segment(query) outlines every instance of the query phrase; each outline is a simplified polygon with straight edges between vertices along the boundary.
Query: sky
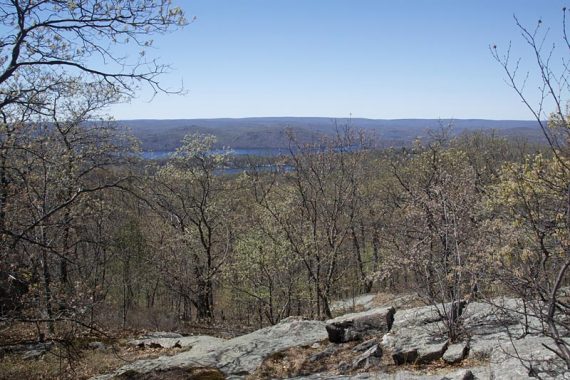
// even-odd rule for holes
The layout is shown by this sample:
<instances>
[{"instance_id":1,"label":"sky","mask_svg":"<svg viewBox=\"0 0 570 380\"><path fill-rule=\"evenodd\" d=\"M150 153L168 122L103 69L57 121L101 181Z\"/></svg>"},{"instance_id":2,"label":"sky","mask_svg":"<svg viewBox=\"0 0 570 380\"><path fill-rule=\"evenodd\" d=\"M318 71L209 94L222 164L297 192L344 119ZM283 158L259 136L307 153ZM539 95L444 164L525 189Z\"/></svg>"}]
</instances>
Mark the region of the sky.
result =
<instances>
[{"instance_id":1,"label":"sky","mask_svg":"<svg viewBox=\"0 0 570 380\"><path fill-rule=\"evenodd\" d=\"M149 53L172 66L171 72L161 78L161 85L174 89L183 84L185 95L152 94L148 89L142 89L130 103L113 106L108 112L117 119L166 119L279 116L317 116L339 118L355 117L386 119L413 118L438 118L533 119L529 112L505 81L505 75L490 54L489 46L495 43L502 52L512 43L512 56L522 58L522 71L536 72L529 49L524 44L514 21L513 14L524 24L534 28L539 18L545 27L551 27L547 38L560 42L562 7L570 2L554 0L249 0L173 0L186 11L187 19L197 18L182 30L155 38L154 47ZM538 83L532 74L526 87L533 102Z\"/></svg>"}]
</instances>

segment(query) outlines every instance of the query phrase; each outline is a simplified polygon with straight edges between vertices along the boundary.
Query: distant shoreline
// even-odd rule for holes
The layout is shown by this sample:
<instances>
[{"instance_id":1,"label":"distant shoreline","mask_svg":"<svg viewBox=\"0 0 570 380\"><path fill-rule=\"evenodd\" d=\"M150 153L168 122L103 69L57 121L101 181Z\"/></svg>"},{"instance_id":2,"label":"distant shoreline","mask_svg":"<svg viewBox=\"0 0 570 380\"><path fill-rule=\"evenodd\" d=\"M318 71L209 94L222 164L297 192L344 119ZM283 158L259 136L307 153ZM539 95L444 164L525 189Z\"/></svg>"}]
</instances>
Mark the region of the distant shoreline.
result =
<instances>
[{"instance_id":1,"label":"distant shoreline","mask_svg":"<svg viewBox=\"0 0 570 380\"><path fill-rule=\"evenodd\" d=\"M181 119L163 120L159 119L119 120L118 124L130 129L141 142L142 151L157 152L175 151L185 135L195 133L215 135L217 139L216 148L229 147L236 149L286 149L289 143L287 131L291 131L299 143L313 143L318 141L324 136L330 136L349 125L372 135L384 146L407 146L416 139L429 137L428 131L452 125L454 134L481 130L486 131L495 130L500 135L508 138L522 137L532 141L542 141L543 135L536 121L522 120L448 119L396 119L392 120L356 118L348 119L289 117L269 117L267 118L215 119Z\"/></svg>"}]
</instances>

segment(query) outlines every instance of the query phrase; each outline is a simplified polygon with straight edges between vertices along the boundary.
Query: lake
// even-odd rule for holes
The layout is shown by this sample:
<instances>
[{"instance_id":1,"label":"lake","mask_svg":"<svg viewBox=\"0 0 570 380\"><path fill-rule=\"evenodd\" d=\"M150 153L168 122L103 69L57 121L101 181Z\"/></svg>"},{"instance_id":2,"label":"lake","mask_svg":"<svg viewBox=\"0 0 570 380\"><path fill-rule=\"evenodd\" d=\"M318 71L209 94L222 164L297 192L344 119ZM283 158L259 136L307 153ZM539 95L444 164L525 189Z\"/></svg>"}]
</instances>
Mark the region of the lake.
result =
<instances>
[{"instance_id":1,"label":"lake","mask_svg":"<svg viewBox=\"0 0 570 380\"><path fill-rule=\"evenodd\" d=\"M237 156L248 156L269 157L273 157L283 155L288 155L290 151L286 148L238 148L236 149L230 149L231 154ZM174 152L172 151L142 151L141 154L142 158L152 160L169 158ZM214 154L224 152L220 149L216 149L211 151Z\"/></svg>"}]
</instances>

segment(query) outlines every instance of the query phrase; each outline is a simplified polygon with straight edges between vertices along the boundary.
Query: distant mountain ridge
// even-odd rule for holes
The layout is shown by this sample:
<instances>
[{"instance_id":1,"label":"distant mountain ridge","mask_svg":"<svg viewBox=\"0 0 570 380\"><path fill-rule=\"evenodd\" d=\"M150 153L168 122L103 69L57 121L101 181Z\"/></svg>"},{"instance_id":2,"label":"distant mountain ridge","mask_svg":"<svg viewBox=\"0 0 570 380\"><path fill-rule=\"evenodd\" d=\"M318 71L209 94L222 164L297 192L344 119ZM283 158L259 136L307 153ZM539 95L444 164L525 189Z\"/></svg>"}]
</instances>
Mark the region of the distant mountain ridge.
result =
<instances>
[{"instance_id":1,"label":"distant mountain ridge","mask_svg":"<svg viewBox=\"0 0 570 380\"><path fill-rule=\"evenodd\" d=\"M119 120L119 124L132 130L133 134L141 140L143 151L171 151L177 148L184 135L191 133L209 133L218 137L218 146L229 146L233 148L282 148L287 146L287 136L285 132L287 128L293 130L300 141L305 142L317 141L320 137L334 133L336 129L349 123L354 127L373 132L383 146L398 146L407 145L417 137L425 137L429 129L436 129L443 125L453 124L453 133L459 134L467 131L486 130L496 130L498 134L508 137L520 136L535 142L543 138L537 121L523 120L452 119L369 119L363 118L339 119L323 117L252 117L246 118L190 119L155 120L151 119L129 120Z\"/></svg>"}]
</instances>

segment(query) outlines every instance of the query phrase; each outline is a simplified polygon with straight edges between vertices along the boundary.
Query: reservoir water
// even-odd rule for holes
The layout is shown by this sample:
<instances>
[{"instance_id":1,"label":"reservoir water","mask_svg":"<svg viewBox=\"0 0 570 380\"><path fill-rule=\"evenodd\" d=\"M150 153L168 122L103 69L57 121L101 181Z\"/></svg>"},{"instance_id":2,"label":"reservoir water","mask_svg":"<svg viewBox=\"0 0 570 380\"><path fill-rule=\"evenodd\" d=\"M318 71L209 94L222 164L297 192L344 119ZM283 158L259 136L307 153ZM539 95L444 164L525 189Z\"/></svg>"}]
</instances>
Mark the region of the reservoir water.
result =
<instances>
[{"instance_id":1,"label":"reservoir water","mask_svg":"<svg viewBox=\"0 0 570 380\"><path fill-rule=\"evenodd\" d=\"M290 151L286 148L239 148L235 149L229 149L230 154L237 156L248 156L269 157L273 157L283 155L288 155ZM165 159L170 157L174 152L172 151L141 151L141 156L146 159ZM217 149L212 151L214 154L222 152L222 150Z\"/></svg>"}]
</instances>

